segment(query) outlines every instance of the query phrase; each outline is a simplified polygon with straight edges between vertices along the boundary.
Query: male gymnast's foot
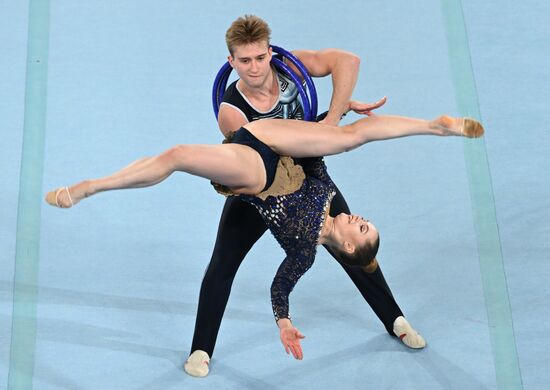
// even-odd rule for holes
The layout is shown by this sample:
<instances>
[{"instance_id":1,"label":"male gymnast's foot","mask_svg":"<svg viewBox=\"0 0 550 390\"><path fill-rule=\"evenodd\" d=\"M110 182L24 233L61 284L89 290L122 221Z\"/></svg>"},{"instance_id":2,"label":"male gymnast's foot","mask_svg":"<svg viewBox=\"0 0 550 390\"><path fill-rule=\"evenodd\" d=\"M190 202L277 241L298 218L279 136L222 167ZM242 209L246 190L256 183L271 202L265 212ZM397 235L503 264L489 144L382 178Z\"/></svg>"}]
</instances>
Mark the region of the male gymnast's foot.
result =
<instances>
[{"instance_id":1,"label":"male gymnast's foot","mask_svg":"<svg viewBox=\"0 0 550 390\"><path fill-rule=\"evenodd\" d=\"M400 338L403 343L410 348L416 349L420 349L425 347L426 343L422 336L413 329L409 323L403 316L399 316L394 322L393 327L393 331L396 336Z\"/></svg>"},{"instance_id":2,"label":"male gymnast's foot","mask_svg":"<svg viewBox=\"0 0 550 390\"><path fill-rule=\"evenodd\" d=\"M184 365L184 369L186 373L192 376L199 377L204 377L208 375L209 371L209 366L210 358L208 354L204 351L200 350L195 350L188 358Z\"/></svg>"}]
</instances>

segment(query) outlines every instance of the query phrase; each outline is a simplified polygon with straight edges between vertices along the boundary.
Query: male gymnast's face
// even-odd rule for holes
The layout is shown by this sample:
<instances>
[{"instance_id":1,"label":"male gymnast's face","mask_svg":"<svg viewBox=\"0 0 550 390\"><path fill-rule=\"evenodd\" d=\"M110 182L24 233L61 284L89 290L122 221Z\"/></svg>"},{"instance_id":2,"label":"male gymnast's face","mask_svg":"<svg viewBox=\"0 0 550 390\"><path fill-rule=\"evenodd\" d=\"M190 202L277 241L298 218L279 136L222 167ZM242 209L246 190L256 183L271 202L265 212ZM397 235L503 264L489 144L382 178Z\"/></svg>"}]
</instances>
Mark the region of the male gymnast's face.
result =
<instances>
[{"instance_id":1,"label":"male gymnast's face","mask_svg":"<svg viewBox=\"0 0 550 390\"><path fill-rule=\"evenodd\" d=\"M334 228L335 232L344 241L344 249L347 250L347 243L351 244L355 248L362 247L368 243L374 243L379 234L375 226L369 221L357 215L341 213L334 218Z\"/></svg>"},{"instance_id":2,"label":"male gymnast's face","mask_svg":"<svg viewBox=\"0 0 550 390\"><path fill-rule=\"evenodd\" d=\"M233 55L228 56L228 61L238 74L240 78L248 88L259 88L265 86L271 70L270 65L272 50L265 41L258 42L234 47Z\"/></svg>"}]
</instances>

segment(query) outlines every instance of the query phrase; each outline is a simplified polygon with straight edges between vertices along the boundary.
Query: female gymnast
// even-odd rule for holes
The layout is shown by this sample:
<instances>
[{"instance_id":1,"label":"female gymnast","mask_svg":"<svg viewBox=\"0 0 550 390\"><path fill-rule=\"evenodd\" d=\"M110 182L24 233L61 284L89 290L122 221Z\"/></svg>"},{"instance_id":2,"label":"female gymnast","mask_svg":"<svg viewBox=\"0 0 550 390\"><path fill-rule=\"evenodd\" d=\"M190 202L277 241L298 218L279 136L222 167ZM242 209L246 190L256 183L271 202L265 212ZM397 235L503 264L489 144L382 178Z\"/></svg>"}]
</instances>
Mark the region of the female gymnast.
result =
<instances>
[{"instance_id":1,"label":"female gymnast","mask_svg":"<svg viewBox=\"0 0 550 390\"><path fill-rule=\"evenodd\" d=\"M334 189L321 157L346 152L369 142L421 134L447 136L481 137L484 132L482 125L474 119L442 116L430 121L396 116L372 115L345 126L334 126L318 123L277 119L251 122L235 132L230 143L219 145L177 145L157 156L143 158L107 177L83 181L69 187L63 187L46 194L46 201L51 205L63 208L70 208L87 197L104 191L152 186L162 181L176 171L185 172L212 180L256 207L272 233L287 254L279 268L271 286L272 307L285 350L297 359L303 358L300 340L304 336L291 324L288 308L288 297L298 280L312 266L318 245L328 245L346 264L361 267L366 273L376 269L376 255L379 243L378 231L371 222L358 216L341 214L332 219L328 214ZM273 190L278 181L275 174L281 165L286 165L289 178L283 188ZM293 156L304 169L289 163L290 159L279 156Z\"/></svg>"}]
</instances>

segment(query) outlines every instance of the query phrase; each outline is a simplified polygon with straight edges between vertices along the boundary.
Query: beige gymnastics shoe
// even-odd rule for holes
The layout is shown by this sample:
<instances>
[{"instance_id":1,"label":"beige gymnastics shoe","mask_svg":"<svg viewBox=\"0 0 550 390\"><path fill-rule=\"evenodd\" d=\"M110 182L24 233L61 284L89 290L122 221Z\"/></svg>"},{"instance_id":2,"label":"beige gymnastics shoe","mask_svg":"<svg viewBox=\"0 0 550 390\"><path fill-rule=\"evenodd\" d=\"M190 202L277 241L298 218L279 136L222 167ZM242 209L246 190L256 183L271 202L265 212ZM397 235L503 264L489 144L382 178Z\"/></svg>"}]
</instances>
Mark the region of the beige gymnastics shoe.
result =
<instances>
[{"instance_id":1,"label":"beige gymnastics shoe","mask_svg":"<svg viewBox=\"0 0 550 390\"><path fill-rule=\"evenodd\" d=\"M68 187L62 187L55 190L48 192L45 197L45 201L52 206L60 208L71 208L74 204ZM68 203L64 202L60 202L59 197L62 191L66 191L67 197L68 199Z\"/></svg>"},{"instance_id":2,"label":"beige gymnastics shoe","mask_svg":"<svg viewBox=\"0 0 550 390\"><path fill-rule=\"evenodd\" d=\"M208 375L209 371L209 366L210 358L208 354L204 351L200 350L195 350L188 358L184 365L184 369L186 373L192 376L197 377L204 377Z\"/></svg>"},{"instance_id":3,"label":"beige gymnastics shoe","mask_svg":"<svg viewBox=\"0 0 550 390\"><path fill-rule=\"evenodd\" d=\"M481 123L475 119L469 118L462 118L463 122L461 130L461 134L465 137L472 138L477 138L481 137L484 133L484 129Z\"/></svg>"}]
</instances>

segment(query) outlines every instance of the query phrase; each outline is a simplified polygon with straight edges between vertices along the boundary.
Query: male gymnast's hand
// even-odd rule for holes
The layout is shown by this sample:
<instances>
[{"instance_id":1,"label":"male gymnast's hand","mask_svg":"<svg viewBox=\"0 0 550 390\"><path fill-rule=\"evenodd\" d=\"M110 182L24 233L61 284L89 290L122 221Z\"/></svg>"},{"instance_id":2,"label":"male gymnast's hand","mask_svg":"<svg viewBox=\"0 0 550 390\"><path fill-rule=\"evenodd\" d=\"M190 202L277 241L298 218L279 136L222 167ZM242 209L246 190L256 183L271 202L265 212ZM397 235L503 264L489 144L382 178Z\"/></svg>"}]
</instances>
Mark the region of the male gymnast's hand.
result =
<instances>
[{"instance_id":1,"label":"male gymnast's hand","mask_svg":"<svg viewBox=\"0 0 550 390\"><path fill-rule=\"evenodd\" d=\"M353 111L358 114L370 116L375 114L372 111L379 108L385 104L387 100L387 96L385 96L374 103L365 103L358 101L349 101L347 109L345 112Z\"/></svg>"},{"instance_id":2,"label":"male gymnast's hand","mask_svg":"<svg viewBox=\"0 0 550 390\"><path fill-rule=\"evenodd\" d=\"M292 353L295 359L302 360L303 358L303 354L300 342L301 339L305 338L305 336L301 334L299 330L293 326L289 319L280 319L278 323L280 330L280 338L283 345L287 354Z\"/></svg>"},{"instance_id":3,"label":"male gymnast's hand","mask_svg":"<svg viewBox=\"0 0 550 390\"><path fill-rule=\"evenodd\" d=\"M332 121L327 120L328 112L325 112L319 115L315 120L319 123L323 123L331 125L337 125L338 123L348 112L353 111L358 114L370 116L375 114L371 112L379 108L385 104L387 100L387 96L385 96L374 103L366 103L354 100L350 100L347 104L341 117L336 121L330 120Z\"/></svg>"}]
</instances>

